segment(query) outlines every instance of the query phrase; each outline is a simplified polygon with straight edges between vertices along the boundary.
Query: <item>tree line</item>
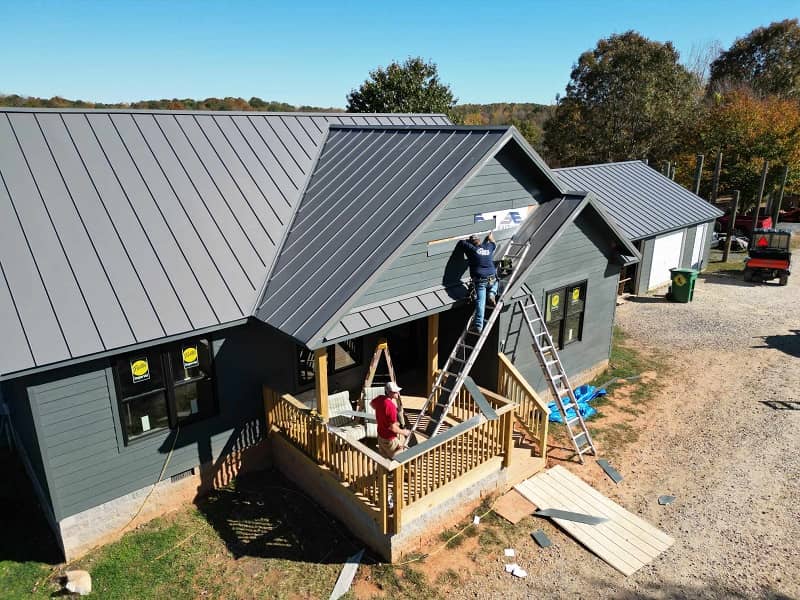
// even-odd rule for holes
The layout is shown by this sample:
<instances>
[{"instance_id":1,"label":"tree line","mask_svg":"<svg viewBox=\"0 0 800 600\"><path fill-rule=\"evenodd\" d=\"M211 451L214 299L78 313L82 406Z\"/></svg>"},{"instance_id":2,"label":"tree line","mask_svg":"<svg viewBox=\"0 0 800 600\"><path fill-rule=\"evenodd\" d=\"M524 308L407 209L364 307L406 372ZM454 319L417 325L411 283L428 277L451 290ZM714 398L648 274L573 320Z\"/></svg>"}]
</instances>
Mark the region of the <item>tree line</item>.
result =
<instances>
[{"instance_id":1,"label":"tree line","mask_svg":"<svg viewBox=\"0 0 800 600\"><path fill-rule=\"evenodd\" d=\"M458 124L477 126L514 125L552 166L568 166L630 160L646 160L656 168L665 163L675 165L674 178L689 188L695 175L695 156L704 154L707 166L700 181L700 194L709 197L712 185L712 165L721 156L720 190L724 193L740 189L744 207L755 205L763 163L769 160L766 193L774 193L782 184L786 167L789 175L785 183L787 193L800 194L800 23L794 18L756 28L724 50L710 47L687 67L671 42L653 41L634 31L611 35L580 55L573 66L564 95L552 106L530 103L459 104L450 86L440 80L437 64L415 57L374 69L360 86L346 96L347 112L442 113ZM136 109L265 111L337 111L342 109L302 106L253 98L160 99L121 104L104 104L56 97L48 99L8 95L0 97L0 105L27 107L131 108Z\"/></svg>"}]
</instances>

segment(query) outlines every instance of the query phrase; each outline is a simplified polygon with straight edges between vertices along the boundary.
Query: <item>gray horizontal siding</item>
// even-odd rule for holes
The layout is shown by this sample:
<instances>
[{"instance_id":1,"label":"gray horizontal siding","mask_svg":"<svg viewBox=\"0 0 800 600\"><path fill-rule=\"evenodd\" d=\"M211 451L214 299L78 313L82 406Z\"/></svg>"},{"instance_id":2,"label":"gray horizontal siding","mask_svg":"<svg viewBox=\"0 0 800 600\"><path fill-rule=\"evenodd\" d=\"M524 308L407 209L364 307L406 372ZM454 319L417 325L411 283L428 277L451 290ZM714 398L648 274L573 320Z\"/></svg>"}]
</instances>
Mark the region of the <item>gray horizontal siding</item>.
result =
<instances>
[{"instance_id":1,"label":"gray horizontal siding","mask_svg":"<svg viewBox=\"0 0 800 600\"><path fill-rule=\"evenodd\" d=\"M476 231L486 231L487 224L473 222L476 214L536 205L544 200L543 193L533 174L535 168L529 161L525 162L515 151L513 144L509 144L481 168L447 204L438 216L419 234L408 248L392 264L356 301L354 305L359 306L387 300L406 293L439 285L455 285L468 269L463 257L454 259L461 269L446 269L449 263L453 266L453 251L456 245L455 240L451 245L451 251L428 257L428 242L440 239L467 235Z\"/></svg>"},{"instance_id":2,"label":"gray horizontal siding","mask_svg":"<svg viewBox=\"0 0 800 600\"><path fill-rule=\"evenodd\" d=\"M611 260L614 256L605 227L591 210L584 210L540 260L526 280L540 307L544 308L544 296L546 292L569 284L587 281L587 296L582 339L559 352L568 375L574 375L608 359L616 301L616 291L620 267L615 261ZM505 352L534 388L543 392L547 391L547 384L535 354L528 331L517 305L502 313L499 324L501 351ZM545 396L550 399L549 390Z\"/></svg>"},{"instance_id":3,"label":"gray horizontal siding","mask_svg":"<svg viewBox=\"0 0 800 600\"><path fill-rule=\"evenodd\" d=\"M50 483L56 519L60 519L155 483L172 444L171 433L164 431L124 446L117 420L116 396L109 362L98 361L89 365L56 371L30 379L27 389L36 422L35 438L42 450L42 466ZM262 324L256 323L223 332L214 342L215 378L219 408L218 416L182 428L163 478L217 458L236 444L242 430L250 426L261 436L263 415L261 388L265 383L281 391L294 390L295 366L294 344ZM269 352L271 359L264 360L264 351Z\"/></svg>"}]
</instances>

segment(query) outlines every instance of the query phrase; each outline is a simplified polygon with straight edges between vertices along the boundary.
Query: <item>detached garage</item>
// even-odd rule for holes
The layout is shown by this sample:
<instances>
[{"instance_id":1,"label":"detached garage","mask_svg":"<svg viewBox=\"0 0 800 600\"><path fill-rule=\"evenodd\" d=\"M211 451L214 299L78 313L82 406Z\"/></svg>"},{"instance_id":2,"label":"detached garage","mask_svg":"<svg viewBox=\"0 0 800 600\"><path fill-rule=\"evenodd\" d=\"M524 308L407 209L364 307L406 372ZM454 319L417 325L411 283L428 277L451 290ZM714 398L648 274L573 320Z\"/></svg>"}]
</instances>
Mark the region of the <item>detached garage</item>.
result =
<instances>
[{"instance_id":1,"label":"detached garage","mask_svg":"<svg viewBox=\"0 0 800 600\"><path fill-rule=\"evenodd\" d=\"M625 290L640 295L667 285L670 280L670 269L676 267L688 267L700 270L707 264L714 220L724 214L704 200L640 161L625 162L556 169L556 176L569 189L593 192L599 201L618 226L638 248L642 256L641 263L632 266L622 277L628 280Z\"/></svg>"}]
</instances>

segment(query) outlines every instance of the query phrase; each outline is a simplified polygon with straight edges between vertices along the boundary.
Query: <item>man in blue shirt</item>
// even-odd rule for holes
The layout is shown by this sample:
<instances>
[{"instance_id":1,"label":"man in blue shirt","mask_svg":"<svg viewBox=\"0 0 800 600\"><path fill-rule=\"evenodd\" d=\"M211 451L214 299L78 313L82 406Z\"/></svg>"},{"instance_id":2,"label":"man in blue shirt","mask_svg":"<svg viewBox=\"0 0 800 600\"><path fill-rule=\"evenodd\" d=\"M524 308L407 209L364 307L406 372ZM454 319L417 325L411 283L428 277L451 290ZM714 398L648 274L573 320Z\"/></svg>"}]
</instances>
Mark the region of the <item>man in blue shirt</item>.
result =
<instances>
[{"instance_id":1,"label":"man in blue shirt","mask_svg":"<svg viewBox=\"0 0 800 600\"><path fill-rule=\"evenodd\" d=\"M496 297L498 290L498 285L493 257L496 246L491 231L481 244L478 235L473 235L467 240L459 240L458 247L464 251L468 260L470 273L476 292L476 302L473 329L479 334L483 328L485 307L487 300L487 289L489 305L493 307L496 302Z\"/></svg>"}]
</instances>

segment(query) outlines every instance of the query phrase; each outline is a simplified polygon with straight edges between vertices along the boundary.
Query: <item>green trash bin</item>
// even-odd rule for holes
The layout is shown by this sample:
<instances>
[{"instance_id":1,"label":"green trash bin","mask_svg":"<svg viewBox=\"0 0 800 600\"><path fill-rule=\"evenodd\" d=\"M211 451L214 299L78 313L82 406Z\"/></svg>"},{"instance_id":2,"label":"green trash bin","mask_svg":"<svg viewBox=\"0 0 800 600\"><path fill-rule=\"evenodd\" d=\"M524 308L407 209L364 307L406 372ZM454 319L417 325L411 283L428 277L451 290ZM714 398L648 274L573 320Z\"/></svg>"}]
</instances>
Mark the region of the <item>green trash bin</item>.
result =
<instances>
[{"instance_id":1,"label":"green trash bin","mask_svg":"<svg viewBox=\"0 0 800 600\"><path fill-rule=\"evenodd\" d=\"M692 301L695 284L698 274L698 270L687 268L670 268L671 278L671 284L668 293L668 299L672 301L686 303Z\"/></svg>"}]
</instances>

